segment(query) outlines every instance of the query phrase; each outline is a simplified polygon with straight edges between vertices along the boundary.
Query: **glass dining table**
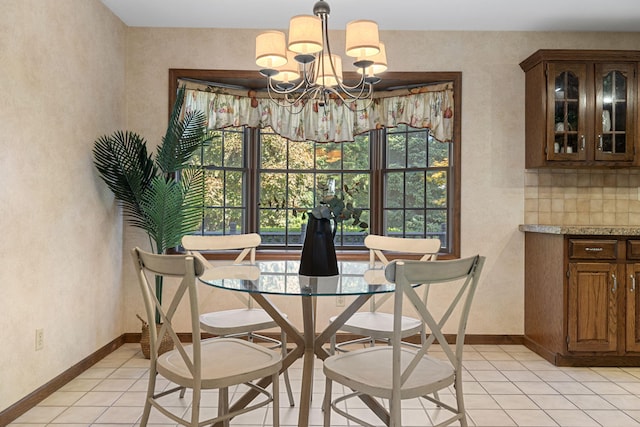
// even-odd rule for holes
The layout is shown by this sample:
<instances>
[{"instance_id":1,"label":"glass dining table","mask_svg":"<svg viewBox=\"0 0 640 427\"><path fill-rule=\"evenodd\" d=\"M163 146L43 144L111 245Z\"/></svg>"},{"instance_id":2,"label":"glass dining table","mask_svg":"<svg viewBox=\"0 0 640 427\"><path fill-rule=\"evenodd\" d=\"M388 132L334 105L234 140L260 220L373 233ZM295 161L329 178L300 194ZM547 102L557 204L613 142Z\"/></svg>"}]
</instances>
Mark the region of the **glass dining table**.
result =
<instances>
[{"instance_id":1,"label":"glass dining table","mask_svg":"<svg viewBox=\"0 0 640 427\"><path fill-rule=\"evenodd\" d=\"M248 293L276 322L286 333L289 340L293 341L295 347L289 351L283 361L282 372L298 359L303 358L303 365L298 423L299 427L309 426L309 412L311 403L314 363L316 357L324 361L331 354L323 347L346 321L375 294L394 292L395 285L386 280L383 268L371 269L368 262L338 262L340 274L336 276L320 277L298 275L299 261L261 261L251 264L220 265L208 270L200 277L200 281L207 285L223 289ZM355 296L354 300L331 322L317 335L316 330L316 298L325 296ZM269 299L269 295L286 295L300 297L302 305L302 319L303 327L302 332L288 320ZM389 422L389 414L377 401L366 396L360 397L387 426ZM233 410L245 407L257 396L257 392L251 389L235 402L231 409ZM259 386L269 386L271 377L260 380Z\"/></svg>"}]
</instances>

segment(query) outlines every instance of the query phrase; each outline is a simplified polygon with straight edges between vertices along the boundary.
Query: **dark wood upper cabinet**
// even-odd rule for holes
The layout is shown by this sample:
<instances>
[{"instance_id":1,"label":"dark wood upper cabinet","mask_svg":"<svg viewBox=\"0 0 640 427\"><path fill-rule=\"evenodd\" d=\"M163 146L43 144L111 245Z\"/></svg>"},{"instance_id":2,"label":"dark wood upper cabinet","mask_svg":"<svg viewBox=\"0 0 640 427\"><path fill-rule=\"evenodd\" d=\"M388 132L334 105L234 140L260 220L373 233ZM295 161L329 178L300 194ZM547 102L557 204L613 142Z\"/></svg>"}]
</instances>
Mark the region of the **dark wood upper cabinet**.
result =
<instances>
[{"instance_id":1,"label":"dark wood upper cabinet","mask_svg":"<svg viewBox=\"0 0 640 427\"><path fill-rule=\"evenodd\" d=\"M640 167L640 156L638 152L639 137L637 132L638 114L638 94L637 71L640 60L640 51L552 50L539 50L519 64L526 74L525 107L526 168L563 167Z\"/></svg>"}]
</instances>

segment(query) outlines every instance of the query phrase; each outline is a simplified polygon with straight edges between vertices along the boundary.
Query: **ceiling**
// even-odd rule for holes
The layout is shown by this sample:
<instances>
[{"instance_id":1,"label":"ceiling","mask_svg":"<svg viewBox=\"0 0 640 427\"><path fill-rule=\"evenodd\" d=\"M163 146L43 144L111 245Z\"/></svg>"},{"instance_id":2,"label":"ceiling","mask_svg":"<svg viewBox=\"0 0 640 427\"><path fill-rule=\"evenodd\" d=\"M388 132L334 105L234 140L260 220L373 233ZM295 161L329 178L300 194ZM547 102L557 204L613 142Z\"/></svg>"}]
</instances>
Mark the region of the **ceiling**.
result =
<instances>
[{"instance_id":1,"label":"ceiling","mask_svg":"<svg viewBox=\"0 0 640 427\"><path fill-rule=\"evenodd\" d=\"M604 0L452 0L328 0L332 9L329 20L331 29L344 29L347 22L357 19L371 19L377 21L381 30L492 31L577 31L640 32L640 3L636 0L616 0L611 2ZM314 0L102 0L126 25L136 27L250 28L261 29L287 29L290 16L301 14L312 14Z\"/></svg>"},{"instance_id":2,"label":"ceiling","mask_svg":"<svg viewBox=\"0 0 640 427\"><path fill-rule=\"evenodd\" d=\"M328 0L331 10L329 21L331 29L343 29L347 22L357 19L374 19L382 30L491 31L605 31L640 32L640 3L636 0L538 0L534 1L512 0L340 0ZM287 29L291 15L311 15L315 0L102 0L124 23L131 27L244 28L269 29Z\"/></svg>"}]
</instances>

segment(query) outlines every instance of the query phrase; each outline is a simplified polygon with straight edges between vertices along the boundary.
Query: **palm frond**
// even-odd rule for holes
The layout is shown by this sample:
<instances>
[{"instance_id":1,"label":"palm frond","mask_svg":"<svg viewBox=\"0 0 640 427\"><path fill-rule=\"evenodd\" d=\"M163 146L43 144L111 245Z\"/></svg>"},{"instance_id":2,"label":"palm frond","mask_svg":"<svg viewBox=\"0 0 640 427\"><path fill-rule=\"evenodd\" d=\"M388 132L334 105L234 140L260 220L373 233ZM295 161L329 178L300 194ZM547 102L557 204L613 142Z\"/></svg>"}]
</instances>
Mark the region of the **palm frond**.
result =
<instances>
[{"instance_id":1,"label":"palm frond","mask_svg":"<svg viewBox=\"0 0 640 427\"><path fill-rule=\"evenodd\" d=\"M117 131L113 135L100 137L95 143L93 151L94 157L94 163L102 179L123 207L124 213L132 225L139 227L144 220L140 207L140 202L143 194L153 178L157 173L157 168L147 150L146 141L136 133Z\"/></svg>"},{"instance_id":2,"label":"palm frond","mask_svg":"<svg viewBox=\"0 0 640 427\"><path fill-rule=\"evenodd\" d=\"M202 218L202 207L204 195L204 176L202 171L194 168L188 168L182 173L180 182L170 179L165 179L160 176L155 178L148 189L144 194L141 206L145 216L145 229L157 245L156 251L161 254L168 248L172 248L179 245L183 236L191 232L198 227Z\"/></svg>"},{"instance_id":3,"label":"palm frond","mask_svg":"<svg viewBox=\"0 0 640 427\"><path fill-rule=\"evenodd\" d=\"M191 157L196 150L199 149L202 143L206 143L212 139L205 131L206 122L207 122L206 116L202 111L186 112L182 117L182 108L184 103L185 87L183 84L178 90L176 101L174 104L165 136L163 138L163 142L158 151L156 162L163 173L168 174L178 171L186 167Z\"/></svg>"}]
</instances>

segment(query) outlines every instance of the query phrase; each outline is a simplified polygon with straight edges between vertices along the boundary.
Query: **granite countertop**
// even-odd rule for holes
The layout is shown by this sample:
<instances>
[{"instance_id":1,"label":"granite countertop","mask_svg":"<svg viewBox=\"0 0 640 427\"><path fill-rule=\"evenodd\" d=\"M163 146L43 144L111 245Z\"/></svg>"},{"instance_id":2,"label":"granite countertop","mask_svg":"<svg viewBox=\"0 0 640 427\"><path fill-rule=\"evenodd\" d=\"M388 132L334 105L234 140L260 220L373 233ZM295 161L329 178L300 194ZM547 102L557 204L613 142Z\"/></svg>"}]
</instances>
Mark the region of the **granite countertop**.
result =
<instances>
[{"instance_id":1,"label":"granite countertop","mask_svg":"<svg viewBox=\"0 0 640 427\"><path fill-rule=\"evenodd\" d=\"M640 236L640 226L635 225L623 226L575 225L551 225L529 224L519 224L519 231L527 232L566 235L586 235L609 236Z\"/></svg>"}]
</instances>

